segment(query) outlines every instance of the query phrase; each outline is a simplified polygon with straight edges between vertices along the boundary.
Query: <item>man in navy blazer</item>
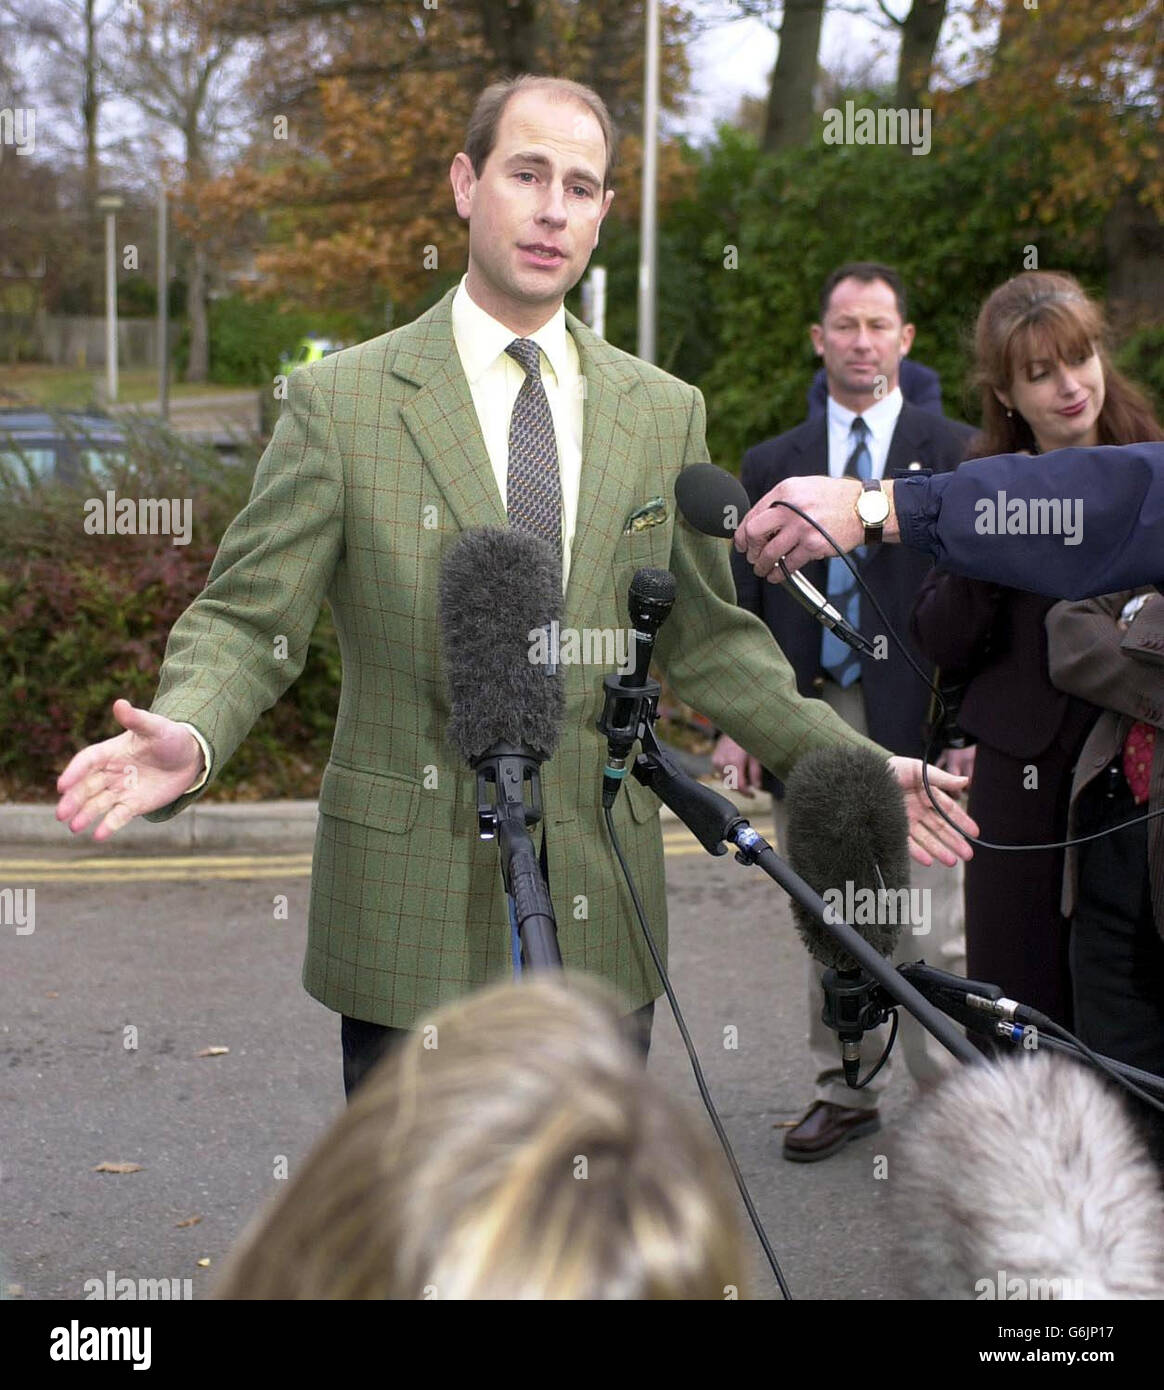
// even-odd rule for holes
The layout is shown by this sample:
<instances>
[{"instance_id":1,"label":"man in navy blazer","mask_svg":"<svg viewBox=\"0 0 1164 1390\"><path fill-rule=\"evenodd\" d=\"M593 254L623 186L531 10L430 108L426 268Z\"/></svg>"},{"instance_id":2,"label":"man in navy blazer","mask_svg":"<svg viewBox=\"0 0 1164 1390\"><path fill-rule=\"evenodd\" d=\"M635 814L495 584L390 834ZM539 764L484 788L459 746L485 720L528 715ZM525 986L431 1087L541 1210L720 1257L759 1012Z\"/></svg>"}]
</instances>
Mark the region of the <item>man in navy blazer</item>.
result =
<instances>
[{"instance_id":1,"label":"man in navy blazer","mask_svg":"<svg viewBox=\"0 0 1164 1390\"><path fill-rule=\"evenodd\" d=\"M854 263L835 270L822 288L820 322L811 328L815 348L824 361L828 386L827 411L790 431L753 447L745 455L740 477L752 503L788 477L836 477L859 470L873 481L921 470L949 472L962 460L972 429L904 401L898 375L915 332L907 320L904 287L893 269L873 263ZM793 667L801 695L823 699L848 722L896 753L921 756L929 691L885 633L883 623L862 595L853 599L855 624L871 640L884 635L878 656L854 658L832 646L819 623L778 586L764 583L733 549L733 567L739 604L762 618ZM810 965L809 1042L818 1074L814 1103L802 1120L784 1136L784 1156L792 1161L817 1161L879 1126L877 1099L885 1071L871 1087L853 1092L838 1077L839 1043L820 1021L819 969ZM964 953L961 875L939 864L928 870L913 868L914 887L929 888L930 921L917 924L926 934L902 932L903 959L925 958L946 969L960 970ZM857 563L863 579L927 676L932 669L908 639L908 619L930 560L916 551L872 545ZM773 794L777 841L786 838L781 785L726 735L716 747L715 764L736 787L746 792L758 781ZM912 1074L920 1083L939 1080L943 1066L939 1047L911 1020L903 1025L901 1043ZM821 561L808 566L804 576L824 594L840 576ZM878 1055L871 1040L865 1056Z\"/></svg>"}]
</instances>

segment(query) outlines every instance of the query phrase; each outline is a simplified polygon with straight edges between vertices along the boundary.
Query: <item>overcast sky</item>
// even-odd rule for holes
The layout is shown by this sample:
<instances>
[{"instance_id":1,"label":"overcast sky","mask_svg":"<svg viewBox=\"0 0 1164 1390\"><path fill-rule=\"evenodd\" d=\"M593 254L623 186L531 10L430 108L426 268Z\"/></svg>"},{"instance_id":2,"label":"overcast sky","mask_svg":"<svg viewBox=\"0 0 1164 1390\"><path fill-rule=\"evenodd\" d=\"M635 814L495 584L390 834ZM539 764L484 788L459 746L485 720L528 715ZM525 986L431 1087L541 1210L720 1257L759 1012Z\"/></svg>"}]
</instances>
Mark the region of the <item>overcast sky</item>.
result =
<instances>
[{"instance_id":1,"label":"overcast sky","mask_svg":"<svg viewBox=\"0 0 1164 1390\"><path fill-rule=\"evenodd\" d=\"M733 18L734 0L686 0L690 8L707 29L689 48L693 79L684 118L666 124L668 129L682 130L695 144L712 139L716 123L734 118L744 94L766 98L778 45L777 32L758 19ZM821 64L833 72L891 83L895 76L898 36L869 19L836 11L830 6L826 8L820 52ZM140 145L141 117L129 104L111 99L103 109L102 143L119 133L131 149ZM67 120L43 104L36 134L38 152L51 158L54 146L76 142L77 134ZM962 30L956 21L946 20L939 57L961 42ZM168 132L164 142L172 157L179 156L177 138ZM885 0L897 13L905 13L911 0ZM772 4L778 23L780 7ZM867 0L871 11L876 10L873 0Z\"/></svg>"},{"instance_id":2,"label":"overcast sky","mask_svg":"<svg viewBox=\"0 0 1164 1390\"><path fill-rule=\"evenodd\" d=\"M740 18L717 24L691 46L692 92L682 127L697 144L713 134L716 122L733 118L743 94L766 97L778 46L777 34L760 20ZM872 63L873 80L889 82L895 80L898 36L862 17L826 9L820 49L820 63L829 70L852 74ZM939 57L965 42L965 26L950 18L943 27ZM732 7L729 0L691 0L696 14L729 15ZM891 0L890 6L900 15L908 9L906 0Z\"/></svg>"}]
</instances>

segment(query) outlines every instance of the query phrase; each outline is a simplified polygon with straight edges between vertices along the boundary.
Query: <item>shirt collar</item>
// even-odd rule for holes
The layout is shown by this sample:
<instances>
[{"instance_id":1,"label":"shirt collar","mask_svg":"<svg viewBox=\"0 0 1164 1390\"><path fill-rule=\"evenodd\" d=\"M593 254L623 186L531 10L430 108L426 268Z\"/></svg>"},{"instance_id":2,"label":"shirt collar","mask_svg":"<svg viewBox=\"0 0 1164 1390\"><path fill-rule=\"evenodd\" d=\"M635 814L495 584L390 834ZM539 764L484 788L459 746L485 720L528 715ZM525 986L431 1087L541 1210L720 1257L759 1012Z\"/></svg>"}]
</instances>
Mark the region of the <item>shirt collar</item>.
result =
<instances>
[{"instance_id":1,"label":"shirt collar","mask_svg":"<svg viewBox=\"0 0 1164 1390\"><path fill-rule=\"evenodd\" d=\"M467 289L467 276L463 276L454 297L452 307L452 323L454 338L467 378L472 385L492 366L518 335L494 318L474 302ZM547 359L556 381L560 383L566 375L568 366L566 338L567 334L564 305L560 305L549 321L528 337L535 341Z\"/></svg>"},{"instance_id":2,"label":"shirt collar","mask_svg":"<svg viewBox=\"0 0 1164 1390\"><path fill-rule=\"evenodd\" d=\"M871 436L877 438L883 434L891 436L903 404L902 394L899 386L859 414L869 427ZM830 395L828 399L829 423L849 433L857 413L842 405Z\"/></svg>"}]
</instances>

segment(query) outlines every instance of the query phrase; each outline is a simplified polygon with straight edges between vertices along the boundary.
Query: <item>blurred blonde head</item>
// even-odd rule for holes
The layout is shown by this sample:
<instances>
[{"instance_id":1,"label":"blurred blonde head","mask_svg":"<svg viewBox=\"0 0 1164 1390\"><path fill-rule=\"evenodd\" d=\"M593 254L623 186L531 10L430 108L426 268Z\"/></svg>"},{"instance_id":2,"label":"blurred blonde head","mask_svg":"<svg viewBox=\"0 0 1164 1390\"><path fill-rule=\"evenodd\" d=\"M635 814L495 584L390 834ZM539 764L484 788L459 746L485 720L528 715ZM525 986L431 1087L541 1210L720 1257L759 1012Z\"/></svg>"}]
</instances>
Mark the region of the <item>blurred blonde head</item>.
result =
<instances>
[{"instance_id":1,"label":"blurred blonde head","mask_svg":"<svg viewBox=\"0 0 1164 1390\"><path fill-rule=\"evenodd\" d=\"M216 1291L216 1298L302 1299L723 1299L732 1288L742 1293L743 1272L734 1199L721 1157L694 1121L657 1086L619 1030L620 1002L588 977L564 976L496 986L438 1010L380 1063L272 1209L245 1235Z\"/></svg>"}]
</instances>

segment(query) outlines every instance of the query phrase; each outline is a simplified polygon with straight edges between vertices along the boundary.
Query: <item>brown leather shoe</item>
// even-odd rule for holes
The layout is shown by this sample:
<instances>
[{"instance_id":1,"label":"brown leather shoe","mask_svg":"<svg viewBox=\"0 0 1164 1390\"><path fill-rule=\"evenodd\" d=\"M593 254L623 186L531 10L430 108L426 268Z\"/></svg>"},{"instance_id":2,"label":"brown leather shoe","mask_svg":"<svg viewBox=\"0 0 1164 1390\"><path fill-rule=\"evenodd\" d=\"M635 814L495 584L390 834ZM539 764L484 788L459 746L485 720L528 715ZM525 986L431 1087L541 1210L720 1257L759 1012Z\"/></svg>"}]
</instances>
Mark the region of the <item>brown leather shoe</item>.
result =
<instances>
[{"instance_id":1,"label":"brown leather shoe","mask_svg":"<svg viewBox=\"0 0 1164 1390\"><path fill-rule=\"evenodd\" d=\"M814 1162L828 1157L852 1140L880 1129L879 1112L875 1109L857 1109L817 1100L798 1124L786 1132L783 1143L783 1155L785 1159L796 1162Z\"/></svg>"}]
</instances>

